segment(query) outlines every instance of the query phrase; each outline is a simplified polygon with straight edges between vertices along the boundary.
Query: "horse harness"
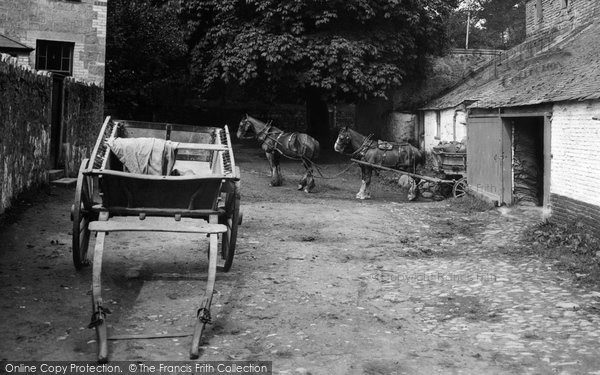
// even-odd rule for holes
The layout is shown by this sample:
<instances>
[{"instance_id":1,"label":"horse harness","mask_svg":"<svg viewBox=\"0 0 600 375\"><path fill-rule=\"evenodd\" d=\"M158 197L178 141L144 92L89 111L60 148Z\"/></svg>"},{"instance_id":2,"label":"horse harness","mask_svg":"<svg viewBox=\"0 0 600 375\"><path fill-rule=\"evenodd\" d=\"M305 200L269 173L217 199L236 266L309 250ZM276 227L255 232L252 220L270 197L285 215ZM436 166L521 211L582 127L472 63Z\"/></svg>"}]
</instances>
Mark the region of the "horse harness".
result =
<instances>
[{"instance_id":1,"label":"horse harness","mask_svg":"<svg viewBox=\"0 0 600 375\"><path fill-rule=\"evenodd\" d=\"M287 143L285 144L280 141L281 138L286 136L286 132L276 128L280 132L276 138L271 135L272 125L268 124L257 134L257 139L262 142L263 146L266 142L267 143L267 148L266 148L265 152L272 153L276 150L280 155L287 156L283 151L277 147L290 149L291 151L291 146L297 138L298 133L287 133ZM272 144L268 143L267 142L268 140L273 141Z\"/></svg>"},{"instance_id":2,"label":"horse harness","mask_svg":"<svg viewBox=\"0 0 600 375\"><path fill-rule=\"evenodd\" d=\"M397 145L397 152L401 153L402 146L409 145L411 144L407 142L399 143L393 143L388 141L376 140L378 141L371 140L373 134L366 137L362 144L351 156L360 160L363 160L365 156L367 151L371 149L378 149L382 152L382 156L379 165L385 165L387 154L388 151L393 151ZM413 159L413 171L417 168Z\"/></svg>"},{"instance_id":3,"label":"horse harness","mask_svg":"<svg viewBox=\"0 0 600 375\"><path fill-rule=\"evenodd\" d=\"M358 155L358 159L363 159L367 151L371 148L372 142L373 142L371 138L372 138L374 134L370 134L369 136L365 137L365 138L361 146L350 155L352 158L356 158Z\"/></svg>"}]
</instances>

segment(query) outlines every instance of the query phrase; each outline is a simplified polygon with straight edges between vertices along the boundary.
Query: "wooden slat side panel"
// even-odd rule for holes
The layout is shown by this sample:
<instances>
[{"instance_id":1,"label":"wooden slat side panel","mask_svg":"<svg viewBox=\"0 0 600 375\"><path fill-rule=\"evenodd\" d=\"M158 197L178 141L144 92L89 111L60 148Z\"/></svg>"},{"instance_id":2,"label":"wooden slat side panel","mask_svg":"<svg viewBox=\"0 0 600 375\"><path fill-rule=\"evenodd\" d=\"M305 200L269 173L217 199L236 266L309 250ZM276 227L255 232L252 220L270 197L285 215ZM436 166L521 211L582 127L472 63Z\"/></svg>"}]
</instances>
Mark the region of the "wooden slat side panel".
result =
<instances>
[{"instance_id":1,"label":"wooden slat side panel","mask_svg":"<svg viewBox=\"0 0 600 375\"><path fill-rule=\"evenodd\" d=\"M103 206L107 207L116 206L133 208L144 207L179 209L215 209L222 181L218 178L190 179L165 179L161 180L136 178L135 176L103 174L101 180L103 199Z\"/></svg>"},{"instance_id":2,"label":"wooden slat side panel","mask_svg":"<svg viewBox=\"0 0 600 375\"><path fill-rule=\"evenodd\" d=\"M191 233L222 233L227 231L227 226L220 224L209 224L206 220L198 219L183 219L180 221L175 221L174 219L166 218L147 217L146 219L142 220L135 218L114 217L107 221L95 221L90 223L89 228L92 231L110 232L125 231L153 231L168 232Z\"/></svg>"}]
</instances>

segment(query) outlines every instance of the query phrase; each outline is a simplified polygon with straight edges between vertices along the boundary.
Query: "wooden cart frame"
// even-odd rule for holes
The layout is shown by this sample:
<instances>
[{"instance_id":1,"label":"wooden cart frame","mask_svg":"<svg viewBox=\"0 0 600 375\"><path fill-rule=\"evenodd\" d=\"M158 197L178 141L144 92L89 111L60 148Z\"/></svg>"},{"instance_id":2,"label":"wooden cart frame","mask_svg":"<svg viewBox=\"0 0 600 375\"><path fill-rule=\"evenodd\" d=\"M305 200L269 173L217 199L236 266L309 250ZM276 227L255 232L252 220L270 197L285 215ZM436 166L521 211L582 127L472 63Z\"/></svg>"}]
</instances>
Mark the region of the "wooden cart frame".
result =
<instances>
[{"instance_id":1,"label":"wooden cart frame","mask_svg":"<svg viewBox=\"0 0 600 375\"><path fill-rule=\"evenodd\" d=\"M73 261L76 268L80 269L89 264L88 255L89 240L92 232L97 233L93 254L92 287L92 318L89 326L96 329L98 348L98 362L108 362L108 350L106 320L107 309L101 297L101 281L102 261L106 234L110 232L127 231L154 231L188 233L207 235L209 240L208 278L205 294L198 309L189 357L198 358L200 341L205 325L211 321L210 309L217 269L227 272L232 265L236 243L238 226L241 222L240 207L240 171L236 167L228 128L210 127L116 120L107 117L102 126L90 158L82 161L78 175L72 215L73 225L72 239ZM156 176L124 172L122 164L106 144L109 139L118 137L127 138L158 138L177 142L177 160L193 169L195 175L171 176ZM148 337L129 336L131 339Z\"/></svg>"},{"instance_id":2,"label":"wooden cart frame","mask_svg":"<svg viewBox=\"0 0 600 375\"><path fill-rule=\"evenodd\" d=\"M356 159L351 159L351 161L360 164L368 166L373 168L378 169L389 171L403 175L406 175L418 179L422 181L427 181L437 183L448 184L452 184L452 189L453 197L457 198L464 196L467 192L467 178L459 175L457 179L443 179L427 176L417 174L403 171L396 169L387 167L380 165L375 164Z\"/></svg>"}]
</instances>

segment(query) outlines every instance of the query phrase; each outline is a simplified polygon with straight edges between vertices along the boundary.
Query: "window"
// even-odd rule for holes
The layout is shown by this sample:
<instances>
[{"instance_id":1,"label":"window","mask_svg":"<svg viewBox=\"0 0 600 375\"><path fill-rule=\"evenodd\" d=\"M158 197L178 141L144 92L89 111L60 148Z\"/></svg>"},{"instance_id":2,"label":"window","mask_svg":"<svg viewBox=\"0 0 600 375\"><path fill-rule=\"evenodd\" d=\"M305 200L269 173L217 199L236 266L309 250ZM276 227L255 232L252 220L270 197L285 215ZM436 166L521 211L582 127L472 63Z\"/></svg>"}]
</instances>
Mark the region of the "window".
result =
<instances>
[{"instance_id":1,"label":"window","mask_svg":"<svg viewBox=\"0 0 600 375\"><path fill-rule=\"evenodd\" d=\"M537 0L535 5L536 11L537 22L541 22L543 17L542 0Z\"/></svg>"},{"instance_id":2,"label":"window","mask_svg":"<svg viewBox=\"0 0 600 375\"><path fill-rule=\"evenodd\" d=\"M74 43L42 40L37 40L36 47L36 69L41 70L46 70L65 75L72 75L72 67Z\"/></svg>"},{"instance_id":3,"label":"window","mask_svg":"<svg viewBox=\"0 0 600 375\"><path fill-rule=\"evenodd\" d=\"M436 113L436 134L435 138L438 139L442 138L441 137L441 111L438 110L434 113Z\"/></svg>"}]
</instances>

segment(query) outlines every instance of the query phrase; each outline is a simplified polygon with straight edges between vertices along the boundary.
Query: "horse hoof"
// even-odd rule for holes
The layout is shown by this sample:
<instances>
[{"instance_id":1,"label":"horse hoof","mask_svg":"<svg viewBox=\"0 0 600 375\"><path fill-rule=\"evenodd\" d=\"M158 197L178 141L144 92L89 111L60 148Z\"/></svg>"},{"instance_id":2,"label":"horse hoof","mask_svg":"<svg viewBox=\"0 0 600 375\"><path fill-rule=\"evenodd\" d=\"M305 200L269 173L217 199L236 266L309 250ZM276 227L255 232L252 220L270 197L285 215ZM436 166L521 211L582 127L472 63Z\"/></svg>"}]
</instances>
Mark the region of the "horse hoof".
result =
<instances>
[{"instance_id":1,"label":"horse hoof","mask_svg":"<svg viewBox=\"0 0 600 375\"><path fill-rule=\"evenodd\" d=\"M306 193L311 193L311 191L307 188L305 188L304 191Z\"/></svg>"},{"instance_id":2,"label":"horse hoof","mask_svg":"<svg viewBox=\"0 0 600 375\"><path fill-rule=\"evenodd\" d=\"M301 191L303 189L303 185L299 184L297 188L298 191Z\"/></svg>"}]
</instances>

